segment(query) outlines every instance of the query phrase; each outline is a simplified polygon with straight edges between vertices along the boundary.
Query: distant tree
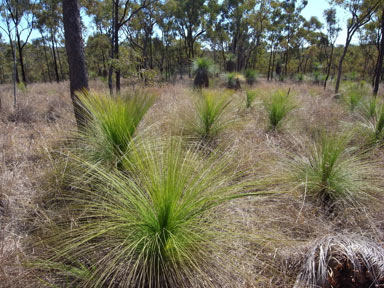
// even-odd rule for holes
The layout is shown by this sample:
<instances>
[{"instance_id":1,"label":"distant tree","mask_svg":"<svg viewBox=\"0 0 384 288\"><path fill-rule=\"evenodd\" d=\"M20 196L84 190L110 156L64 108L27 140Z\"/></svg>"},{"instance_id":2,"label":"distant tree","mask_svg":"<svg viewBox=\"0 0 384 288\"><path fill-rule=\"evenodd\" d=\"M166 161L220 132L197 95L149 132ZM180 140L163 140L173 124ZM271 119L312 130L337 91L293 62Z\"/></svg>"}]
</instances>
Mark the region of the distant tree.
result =
<instances>
[{"instance_id":1,"label":"distant tree","mask_svg":"<svg viewBox=\"0 0 384 288\"><path fill-rule=\"evenodd\" d=\"M15 33L15 40L17 44L17 48L18 52L20 68L21 68L22 80L25 85L27 84L27 76L25 68L24 49L34 28L34 3L29 0L3 0L3 9L6 9L5 15L8 27L10 27L10 22L12 22ZM25 34L25 38L22 42L22 36L23 32ZM8 29L8 33L10 37L10 29ZM19 82L18 74L16 74L17 78L18 82Z\"/></svg>"},{"instance_id":2,"label":"distant tree","mask_svg":"<svg viewBox=\"0 0 384 288\"><path fill-rule=\"evenodd\" d=\"M112 43L111 54L111 59L112 61L109 73L109 84L110 92L113 92L112 82L113 64L119 60L119 50L120 44L119 37L121 29L124 25L128 25L132 18L143 9L149 6L152 1L150 0L127 0L123 1L123 4L121 0L113 0L112 32L111 43ZM121 86L120 82L121 72L118 64L115 69L116 92L119 93Z\"/></svg>"},{"instance_id":3,"label":"distant tree","mask_svg":"<svg viewBox=\"0 0 384 288\"><path fill-rule=\"evenodd\" d=\"M376 11L380 6L382 0L333 0L336 4L342 7L350 13L351 18L348 19L347 28L347 34L344 49L339 61L338 70L335 89L335 93L338 93L339 90L342 71L343 66L343 62L347 53L350 44L355 32L369 22Z\"/></svg>"},{"instance_id":4,"label":"distant tree","mask_svg":"<svg viewBox=\"0 0 384 288\"><path fill-rule=\"evenodd\" d=\"M76 94L76 92L88 89L88 79L84 51L81 29L81 25L79 5L77 0L63 0L63 16L65 40L65 45L67 53L67 57L69 66L70 82L70 93L74 108L74 112L78 128L81 129L85 124L85 114L82 106Z\"/></svg>"},{"instance_id":5,"label":"distant tree","mask_svg":"<svg viewBox=\"0 0 384 288\"><path fill-rule=\"evenodd\" d=\"M324 39L326 43L324 43L326 56L327 56L327 61L326 74L323 85L324 89L326 89L328 79L329 79L332 63L333 65L334 51L335 43L337 39L338 35L341 30L337 23L336 13L336 9L332 8L331 8L324 10L323 14L325 19L326 19L327 37ZM330 47L330 51L328 55L328 47Z\"/></svg>"}]
</instances>

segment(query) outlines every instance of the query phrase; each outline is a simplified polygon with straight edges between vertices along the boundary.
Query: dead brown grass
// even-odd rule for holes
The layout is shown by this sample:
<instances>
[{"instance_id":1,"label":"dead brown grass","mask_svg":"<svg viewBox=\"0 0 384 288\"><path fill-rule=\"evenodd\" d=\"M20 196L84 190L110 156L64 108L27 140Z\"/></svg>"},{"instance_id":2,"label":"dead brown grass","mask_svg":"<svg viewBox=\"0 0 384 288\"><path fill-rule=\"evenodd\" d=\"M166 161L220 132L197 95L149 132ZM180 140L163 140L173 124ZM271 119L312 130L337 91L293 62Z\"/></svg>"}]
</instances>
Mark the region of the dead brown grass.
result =
<instances>
[{"instance_id":1,"label":"dead brown grass","mask_svg":"<svg viewBox=\"0 0 384 288\"><path fill-rule=\"evenodd\" d=\"M260 182L260 189L280 192L276 195L244 201L235 200L225 213L242 215L234 220L237 225L242 225L245 232L257 235L261 239L259 244L250 244L246 239L240 243L234 243L231 253L240 254L244 262L235 264L248 275L247 282L220 283L217 287L292 287L306 251L306 244L324 235L346 232L364 235L379 242L384 240L384 213L375 206L365 208L364 212L348 209L331 219L324 215L322 209L302 196L302 191L293 189L274 180L280 171L280 160L290 153L298 154L303 153L302 139L310 139L322 129L339 132L345 123L353 123L354 119L346 108L339 104L330 91L308 84L281 83L261 81L254 88L260 92L251 109L245 110L245 91L237 91L231 104L237 109L230 109L239 122L218 136L218 143L237 154L238 164ZM62 140L74 127L71 104L68 93L68 83L54 84L30 84L26 92L19 96L20 109L13 112L11 86L3 86L0 90L2 104L0 129L0 287L40 287L44 285L36 279L36 271L25 268L23 262L34 257L36 252L32 249L29 236L43 216L39 199L44 193L45 174L52 167L46 151ZM193 108L191 93L192 81L150 88L160 95L138 129L155 137L179 133L182 128L181 118ZM268 132L268 120L261 101L273 90L290 88L298 107L290 113L279 131ZM101 82L95 82L90 85L99 91L107 91ZM379 147L372 158L384 159L383 150ZM384 176L384 167L379 172Z\"/></svg>"}]
</instances>

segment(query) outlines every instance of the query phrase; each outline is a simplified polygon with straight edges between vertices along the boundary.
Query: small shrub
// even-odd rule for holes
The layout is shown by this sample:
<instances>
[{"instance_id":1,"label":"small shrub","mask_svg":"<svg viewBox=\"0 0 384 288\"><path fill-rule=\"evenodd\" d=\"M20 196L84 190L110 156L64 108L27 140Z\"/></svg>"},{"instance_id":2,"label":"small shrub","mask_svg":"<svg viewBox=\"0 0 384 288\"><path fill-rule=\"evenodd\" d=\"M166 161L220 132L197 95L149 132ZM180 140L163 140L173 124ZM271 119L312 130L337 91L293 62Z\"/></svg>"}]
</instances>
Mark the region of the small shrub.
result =
<instances>
[{"instance_id":1,"label":"small shrub","mask_svg":"<svg viewBox=\"0 0 384 288\"><path fill-rule=\"evenodd\" d=\"M27 87L25 83L23 82L19 82L17 85L17 89L23 93L27 92Z\"/></svg>"},{"instance_id":2,"label":"small shrub","mask_svg":"<svg viewBox=\"0 0 384 288\"><path fill-rule=\"evenodd\" d=\"M302 73L298 73L296 76L297 83L298 82L300 83L304 81L304 74Z\"/></svg>"},{"instance_id":3,"label":"small shrub","mask_svg":"<svg viewBox=\"0 0 384 288\"><path fill-rule=\"evenodd\" d=\"M78 187L79 193L69 196L64 207L63 218L59 217L58 223L54 223L45 230L53 234L44 241L44 246L50 256L40 262L39 268L48 270L66 278L70 287L162 287L195 287L213 286L217 283L214 274L221 278L234 274L235 268L228 264L235 260L228 254L228 250L236 233L225 224L219 208L232 199L256 194L242 194L244 183L238 183L239 173L228 167L228 157L212 153L207 157L201 157L198 145L185 149L181 141L172 139L169 144L147 142L136 145L124 166L131 172L129 177L120 171L107 171L91 163L82 163L81 166L88 165L95 183L90 187L86 185Z\"/></svg>"},{"instance_id":4,"label":"small shrub","mask_svg":"<svg viewBox=\"0 0 384 288\"><path fill-rule=\"evenodd\" d=\"M156 70L152 69L141 69L139 72L140 79L147 85L152 85L155 81L158 74Z\"/></svg>"},{"instance_id":5,"label":"small shrub","mask_svg":"<svg viewBox=\"0 0 384 288\"><path fill-rule=\"evenodd\" d=\"M360 156L354 153L354 149L348 147L352 137L351 133L339 135L338 136L322 134L317 141L308 147L308 152L306 156L295 159L288 168L288 173L292 173L293 182L303 184L307 194L320 201L323 206L327 208L331 208L337 203L345 205L357 205L360 199L366 198L368 192L372 186L368 180L373 174L370 166L362 160Z\"/></svg>"},{"instance_id":6,"label":"small shrub","mask_svg":"<svg viewBox=\"0 0 384 288\"><path fill-rule=\"evenodd\" d=\"M14 111L8 115L7 120L11 122L20 123L24 123L29 124L36 121L36 118L32 107L30 106L18 106L15 111Z\"/></svg>"},{"instance_id":7,"label":"small shrub","mask_svg":"<svg viewBox=\"0 0 384 288\"><path fill-rule=\"evenodd\" d=\"M247 84L252 86L256 81L257 79L257 71L255 70L249 69L245 71L245 75L244 75L246 79Z\"/></svg>"},{"instance_id":8,"label":"small shrub","mask_svg":"<svg viewBox=\"0 0 384 288\"><path fill-rule=\"evenodd\" d=\"M281 124L281 122L286 116L289 112L295 108L289 95L289 91L288 93L283 90L279 90L272 94L272 95L269 99L264 102L264 105L267 111L269 116L270 128L274 130Z\"/></svg>"},{"instance_id":9,"label":"small shrub","mask_svg":"<svg viewBox=\"0 0 384 288\"><path fill-rule=\"evenodd\" d=\"M213 66L213 64L211 60L207 58L197 58L193 63L193 70L196 75L195 74L194 85L195 87L200 89L204 87L207 88L209 87L209 76L212 72Z\"/></svg>"},{"instance_id":10,"label":"small shrub","mask_svg":"<svg viewBox=\"0 0 384 288\"><path fill-rule=\"evenodd\" d=\"M246 90L246 108L250 108L257 95L257 91L252 90L248 90L247 92Z\"/></svg>"},{"instance_id":11,"label":"small shrub","mask_svg":"<svg viewBox=\"0 0 384 288\"><path fill-rule=\"evenodd\" d=\"M233 121L226 115L231 99L228 98L233 94L227 92L220 92L212 90L203 90L195 105L195 112L192 119L187 119L186 128L187 131L201 139L208 142L214 138Z\"/></svg>"},{"instance_id":12,"label":"small shrub","mask_svg":"<svg viewBox=\"0 0 384 288\"><path fill-rule=\"evenodd\" d=\"M154 102L155 96L145 91L130 91L114 98L105 94L89 93L80 95L80 101L88 113L87 118L88 125L84 131L81 131L79 137L83 147L81 151L89 157L95 162L114 163L119 162L119 158L128 152L131 141L134 136L137 127L145 114Z\"/></svg>"}]
</instances>

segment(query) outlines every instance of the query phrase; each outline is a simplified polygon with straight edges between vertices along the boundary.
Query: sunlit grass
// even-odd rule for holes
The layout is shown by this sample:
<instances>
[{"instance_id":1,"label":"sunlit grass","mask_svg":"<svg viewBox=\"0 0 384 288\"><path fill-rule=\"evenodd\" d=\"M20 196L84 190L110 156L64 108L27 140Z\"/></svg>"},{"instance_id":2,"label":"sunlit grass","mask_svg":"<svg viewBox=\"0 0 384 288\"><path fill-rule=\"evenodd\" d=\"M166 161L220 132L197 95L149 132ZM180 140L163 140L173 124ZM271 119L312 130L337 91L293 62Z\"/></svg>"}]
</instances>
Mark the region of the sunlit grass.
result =
<instances>
[{"instance_id":1,"label":"sunlit grass","mask_svg":"<svg viewBox=\"0 0 384 288\"><path fill-rule=\"evenodd\" d=\"M331 207L338 203L344 206L360 206L359 201L369 199L369 192L374 188L374 184L369 181L374 178L373 165L360 157L357 148L349 147L352 137L352 133L345 133L338 135L331 135L323 133L313 144L309 144L307 154L300 157L296 157L287 167L287 172L290 176L292 181L302 186L303 192L311 196L314 200L319 202L326 207Z\"/></svg>"},{"instance_id":2,"label":"sunlit grass","mask_svg":"<svg viewBox=\"0 0 384 288\"><path fill-rule=\"evenodd\" d=\"M118 287L191 287L193 282L199 286L214 285L214 275L225 278L238 268L231 266L233 259L227 258L224 247L230 247L232 238L236 237L225 223L219 208L232 199L253 195L261 195L262 192L245 193L252 186L240 180L244 175L233 166L229 155L214 153L202 156L198 145L186 146L179 140L174 139L162 144L158 141L144 142L132 149L130 157L123 160L123 168L127 169L129 176L120 170L111 171L89 162L78 159L83 167L87 165L93 180L92 185L83 185L76 179L82 175L73 176L78 184L77 195L70 193L62 199L68 201L61 218L44 229L53 235L43 242L52 255L38 264L41 269L55 270L69 279L70 284L80 287L111 287L118 283Z\"/></svg>"},{"instance_id":3,"label":"sunlit grass","mask_svg":"<svg viewBox=\"0 0 384 288\"><path fill-rule=\"evenodd\" d=\"M264 101L264 105L268 114L269 120L270 129L274 130L280 126L282 121L287 115L291 111L296 107L294 105L290 95L286 91L282 90L278 90L271 95L270 98Z\"/></svg>"},{"instance_id":4,"label":"sunlit grass","mask_svg":"<svg viewBox=\"0 0 384 288\"><path fill-rule=\"evenodd\" d=\"M80 147L81 151L95 162L114 163L127 152L140 122L148 110L154 102L154 95L146 91L139 90L135 91L130 91L124 94L113 97L106 94L92 93L82 94L79 98L86 111L88 111L87 120L87 126L78 136L82 147Z\"/></svg>"},{"instance_id":5,"label":"sunlit grass","mask_svg":"<svg viewBox=\"0 0 384 288\"><path fill-rule=\"evenodd\" d=\"M195 110L192 117L187 119L185 125L186 132L204 141L211 141L221 132L234 121L228 115L232 93L225 91L207 90L203 90L201 95L197 95L197 99L195 103Z\"/></svg>"},{"instance_id":6,"label":"sunlit grass","mask_svg":"<svg viewBox=\"0 0 384 288\"><path fill-rule=\"evenodd\" d=\"M257 96L257 91L253 90L250 90L246 91L246 108L251 108L252 104Z\"/></svg>"}]
</instances>

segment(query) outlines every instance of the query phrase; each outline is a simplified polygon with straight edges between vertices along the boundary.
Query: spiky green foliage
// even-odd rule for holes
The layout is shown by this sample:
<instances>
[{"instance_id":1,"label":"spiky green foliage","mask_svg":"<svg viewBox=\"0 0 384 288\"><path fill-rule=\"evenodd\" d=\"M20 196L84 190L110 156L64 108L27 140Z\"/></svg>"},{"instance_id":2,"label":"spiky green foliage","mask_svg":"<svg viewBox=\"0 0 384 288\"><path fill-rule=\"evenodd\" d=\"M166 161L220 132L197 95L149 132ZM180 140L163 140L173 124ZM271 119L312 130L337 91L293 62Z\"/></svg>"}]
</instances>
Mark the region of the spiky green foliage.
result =
<instances>
[{"instance_id":1,"label":"spiky green foliage","mask_svg":"<svg viewBox=\"0 0 384 288\"><path fill-rule=\"evenodd\" d=\"M245 75L244 75L248 84L251 85L252 85L256 82L257 78L257 71L255 70L249 69L245 71Z\"/></svg>"},{"instance_id":2,"label":"spiky green foliage","mask_svg":"<svg viewBox=\"0 0 384 288\"><path fill-rule=\"evenodd\" d=\"M213 64L211 60L212 59L204 58L198 58L194 60L193 65L193 70L196 75L195 76L194 83L195 87L200 88L205 87L209 87L209 74L211 74L213 69Z\"/></svg>"},{"instance_id":3,"label":"spiky green foliage","mask_svg":"<svg viewBox=\"0 0 384 288\"><path fill-rule=\"evenodd\" d=\"M302 157L296 157L288 166L287 171L291 175L293 182L302 185L305 192L326 207L333 207L336 203L343 204L344 207L350 205L357 206L361 205L358 200L367 199L370 191L375 185L369 181L374 179L373 166L362 159L357 153L357 149L350 148L348 145L352 138L352 133L344 133L340 135L330 135L323 133L314 144L308 145L308 154Z\"/></svg>"},{"instance_id":4,"label":"spiky green foliage","mask_svg":"<svg viewBox=\"0 0 384 288\"><path fill-rule=\"evenodd\" d=\"M364 102L362 106L362 108L363 116L368 119L373 118L375 118L377 114L378 101L375 97L371 97L369 100Z\"/></svg>"},{"instance_id":5,"label":"spiky green foliage","mask_svg":"<svg viewBox=\"0 0 384 288\"><path fill-rule=\"evenodd\" d=\"M372 141L376 142L382 140L384 136L384 103L380 103L376 98L372 98L369 102L365 103L362 107L362 124L363 128L367 129L367 130L370 135L368 136Z\"/></svg>"},{"instance_id":6,"label":"spiky green foliage","mask_svg":"<svg viewBox=\"0 0 384 288\"><path fill-rule=\"evenodd\" d=\"M362 100L365 93L365 91L357 85L352 85L347 91L345 96L344 99L346 103L349 107L350 111L352 112L358 107Z\"/></svg>"},{"instance_id":7,"label":"spiky green foliage","mask_svg":"<svg viewBox=\"0 0 384 288\"><path fill-rule=\"evenodd\" d=\"M204 141L209 141L214 138L233 121L228 115L229 105L231 101L230 97L232 94L228 92L209 90L203 90L196 101L194 114L192 119L187 119L186 126L186 131Z\"/></svg>"},{"instance_id":8,"label":"spiky green foliage","mask_svg":"<svg viewBox=\"0 0 384 288\"><path fill-rule=\"evenodd\" d=\"M321 238L311 243L310 248L306 256L306 261L303 266L301 271L297 278L294 288L315 287L374 287L382 285L384 274L384 250L380 244L366 238L356 235L329 235Z\"/></svg>"},{"instance_id":9,"label":"spiky green foliage","mask_svg":"<svg viewBox=\"0 0 384 288\"><path fill-rule=\"evenodd\" d=\"M295 105L294 105L290 95L286 91L282 90L278 90L272 94L270 98L264 101L264 105L268 113L269 119L270 128L274 130L280 126L282 120L286 117L289 112L295 108Z\"/></svg>"},{"instance_id":10,"label":"spiky green foliage","mask_svg":"<svg viewBox=\"0 0 384 288\"><path fill-rule=\"evenodd\" d=\"M225 218L220 209L224 204L232 199L261 193L244 194L245 183L239 180L243 175L231 163L230 155L214 153L202 157L199 145L185 147L181 141L172 139L164 144L158 138L156 143L148 142L136 144L129 157L124 159L123 165L129 172L129 176L119 170L113 171L104 169L92 163L81 163L81 167L87 165L94 181L91 185L77 186L79 193L69 195L62 213L62 220L44 229L52 234L44 244L49 247L52 254L44 263L48 263L49 268L67 276L76 287L193 287L214 286L215 276L224 278L234 272L227 269L224 263L229 264L233 259L226 259L228 251L223 248L230 246L234 235L227 225L223 222ZM84 266L88 267L86 272L78 273ZM75 183L81 183L77 178L82 176L74 176Z\"/></svg>"},{"instance_id":11,"label":"spiky green foliage","mask_svg":"<svg viewBox=\"0 0 384 288\"><path fill-rule=\"evenodd\" d=\"M257 95L257 91L253 90L249 90L247 91L246 92L246 108L250 108Z\"/></svg>"},{"instance_id":12,"label":"spiky green foliage","mask_svg":"<svg viewBox=\"0 0 384 288\"><path fill-rule=\"evenodd\" d=\"M244 79L244 77L242 74L234 72L227 74L227 88L231 89L235 89L236 90L241 89L241 81L245 80Z\"/></svg>"},{"instance_id":13,"label":"spiky green foliage","mask_svg":"<svg viewBox=\"0 0 384 288\"><path fill-rule=\"evenodd\" d=\"M130 91L118 96L114 97L104 94L92 93L88 93L78 96L87 113L87 126L79 135L82 153L87 155L94 162L114 163L128 151L138 125L154 102L155 98L153 94L142 90Z\"/></svg>"}]
</instances>

